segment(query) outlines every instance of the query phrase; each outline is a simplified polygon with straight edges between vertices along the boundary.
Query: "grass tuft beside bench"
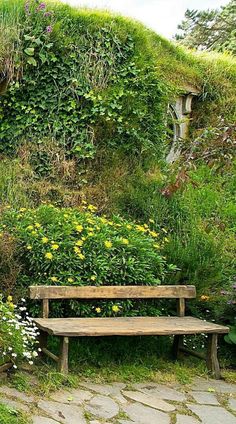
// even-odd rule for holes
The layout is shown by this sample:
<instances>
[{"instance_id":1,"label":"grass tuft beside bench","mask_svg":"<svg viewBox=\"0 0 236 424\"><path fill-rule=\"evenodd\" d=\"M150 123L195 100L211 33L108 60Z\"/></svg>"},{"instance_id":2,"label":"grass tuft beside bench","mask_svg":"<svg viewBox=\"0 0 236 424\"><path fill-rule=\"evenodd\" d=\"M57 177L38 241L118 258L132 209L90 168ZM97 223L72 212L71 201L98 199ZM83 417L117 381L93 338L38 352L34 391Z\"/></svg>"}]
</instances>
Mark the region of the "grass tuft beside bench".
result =
<instances>
[{"instance_id":1,"label":"grass tuft beside bench","mask_svg":"<svg viewBox=\"0 0 236 424\"><path fill-rule=\"evenodd\" d=\"M97 287L91 286L79 287L57 286L30 286L29 291L30 299L42 300L42 318L34 319L40 331L40 346L43 352L57 362L60 370L64 374L68 373L68 357L69 337L75 337L86 336L90 337L99 336L109 336L120 335L124 336L145 335L174 335L173 350L175 358L179 358L182 351L206 360L207 368L215 378L220 378L220 369L217 354L217 340L219 334L224 334L229 332L229 328L196 318L185 316L185 301L196 297L196 291L195 286L173 285L163 285L161 286L107 286ZM177 317L124 317L94 318L49 318L49 300L62 299L133 299L135 298L142 299L146 298L155 299L160 298L177 299ZM189 350L183 345L183 336L188 335L199 334L204 333L208 334L207 354L205 358L203 354ZM52 335L59 336L61 340L59 357L50 352L47 348L47 335Z\"/></svg>"}]
</instances>

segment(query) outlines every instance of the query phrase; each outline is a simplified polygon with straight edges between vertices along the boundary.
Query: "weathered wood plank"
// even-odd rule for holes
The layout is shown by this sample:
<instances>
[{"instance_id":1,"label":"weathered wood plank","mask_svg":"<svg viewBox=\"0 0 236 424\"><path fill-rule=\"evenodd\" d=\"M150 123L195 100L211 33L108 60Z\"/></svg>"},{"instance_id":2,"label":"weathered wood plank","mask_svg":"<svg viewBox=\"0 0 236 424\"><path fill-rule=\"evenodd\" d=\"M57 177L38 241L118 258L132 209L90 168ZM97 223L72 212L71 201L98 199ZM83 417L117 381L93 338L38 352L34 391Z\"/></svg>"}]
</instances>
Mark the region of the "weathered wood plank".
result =
<instances>
[{"instance_id":1,"label":"weathered wood plank","mask_svg":"<svg viewBox=\"0 0 236 424\"><path fill-rule=\"evenodd\" d=\"M78 336L100 336L123 335L127 336L134 335L181 335L188 334L211 333L228 333L229 329L227 327L204 321L197 318L187 317L121 317L119 318L61 318L41 319L39 318L34 320L37 325L40 329L53 335L73 337Z\"/></svg>"},{"instance_id":2,"label":"weathered wood plank","mask_svg":"<svg viewBox=\"0 0 236 424\"><path fill-rule=\"evenodd\" d=\"M177 285L162 285L160 286L102 286L98 287L90 286L77 287L63 286L30 286L29 290L30 298L33 299L97 299L108 298L112 299L117 298L117 299L140 298L192 298L196 297L196 291L195 286Z\"/></svg>"},{"instance_id":3,"label":"weathered wood plank","mask_svg":"<svg viewBox=\"0 0 236 424\"><path fill-rule=\"evenodd\" d=\"M52 359L56 362L59 362L59 357L54 354L51 352L46 348L42 348L42 352L46 355Z\"/></svg>"},{"instance_id":4,"label":"weathered wood plank","mask_svg":"<svg viewBox=\"0 0 236 424\"><path fill-rule=\"evenodd\" d=\"M183 298L179 298L177 301L177 315L180 317L184 317L185 313L185 299Z\"/></svg>"},{"instance_id":5,"label":"weathered wood plank","mask_svg":"<svg viewBox=\"0 0 236 424\"><path fill-rule=\"evenodd\" d=\"M48 318L49 316L49 301L46 297L46 299L43 299L42 310L42 318Z\"/></svg>"},{"instance_id":6,"label":"weathered wood plank","mask_svg":"<svg viewBox=\"0 0 236 424\"><path fill-rule=\"evenodd\" d=\"M59 372L66 375L67 373L68 375L68 354L69 342L69 338L67 337L62 337L61 340L60 348L60 352L59 367Z\"/></svg>"},{"instance_id":7,"label":"weathered wood plank","mask_svg":"<svg viewBox=\"0 0 236 424\"><path fill-rule=\"evenodd\" d=\"M11 367L12 369L13 363L11 362L7 362L9 363L6 363L0 366L0 373L4 372L10 369Z\"/></svg>"},{"instance_id":8,"label":"weathered wood plank","mask_svg":"<svg viewBox=\"0 0 236 424\"><path fill-rule=\"evenodd\" d=\"M208 340L207 355L206 362L208 370L210 371L214 378L219 379L220 379L221 375L220 374L220 369L217 354L217 349L218 333L220 332L215 332L215 334L209 334L208 336Z\"/></svg>"},{"instance_id":9,"label":"weathered wood plank","mask_svg":"<svg viewBox=\"0 0 236 424\"><path fill-rule=\"evenodd\" d=\"M182 346L179 347L180 351L189 355L194 356L200 359L206 360L206 356L202 353L200 353L196 351L192 350Z\"/></svg>"}]
</instances>

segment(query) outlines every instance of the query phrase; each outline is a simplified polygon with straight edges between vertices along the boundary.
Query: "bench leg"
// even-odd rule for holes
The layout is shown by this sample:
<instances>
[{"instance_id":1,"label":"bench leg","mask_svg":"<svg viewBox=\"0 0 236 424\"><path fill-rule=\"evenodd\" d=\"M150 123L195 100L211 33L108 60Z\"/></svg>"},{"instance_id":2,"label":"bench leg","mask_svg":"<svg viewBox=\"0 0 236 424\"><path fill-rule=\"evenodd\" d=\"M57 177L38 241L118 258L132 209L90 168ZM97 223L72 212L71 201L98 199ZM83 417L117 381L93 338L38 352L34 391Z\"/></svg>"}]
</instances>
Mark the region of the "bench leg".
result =
<instances>
[{"instance_id":1,"label":"bench leg","mask_svg":"<svg viewBox=\"0 0 236 424\"><path fill-rule=\"evenodd\" d=\"M181 348L183 345L183 336L181 335L176 335L174 336L173 347L173 353L174 359L180 359L181 357Z\"/></svg>"},{"instance_id":2,"label":"bench leg","mask_svg":"<svg viewBox=\"0 0 236 424\"><path fill-rule=\"evenodd\" d=\"M67 337L61 337L60 349L59 364L59 372L66 375L67 373L68 375L68 356L69 338Z\"/></svg>"},{"instance_id":3,"label":"bench leg","mask_svg":"<svg viewBox=\"0 0 236 424\"><path fill-rule=\"evenodd\" d=\"M208 334L208 338L207 355L206 362L208 370L210 371L215 379L220 379L221 377L220 373L220 369L217 354L217 345L218 335L216 334Z\"/></svg>"},{"instance_id":4,"label":"bench leg","mask_svg":"<svg viewBox=\"0 0 236 424\"><path fill-rule=\"evenodd\" d=\"M44 355L43 354L43 349L47 347L47 345L48 333L44 332L45 331L40 330L39 341L39 346L41 349L40 356Z\"/></svg>"}]
</instances>

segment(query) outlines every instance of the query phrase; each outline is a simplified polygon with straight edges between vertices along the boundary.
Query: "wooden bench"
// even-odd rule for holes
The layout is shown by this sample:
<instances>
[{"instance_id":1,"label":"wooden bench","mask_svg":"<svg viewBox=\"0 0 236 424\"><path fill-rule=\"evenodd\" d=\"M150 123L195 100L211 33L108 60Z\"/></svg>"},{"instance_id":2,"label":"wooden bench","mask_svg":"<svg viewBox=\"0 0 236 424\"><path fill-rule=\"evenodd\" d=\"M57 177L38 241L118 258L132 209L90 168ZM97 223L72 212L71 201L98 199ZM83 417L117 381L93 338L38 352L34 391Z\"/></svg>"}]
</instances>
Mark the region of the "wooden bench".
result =
<instances>
[{"instance_id":1,"label":"wooden bench","mask_svg":"<svg viewBox=\"0 0 236 424\"><path fill-rule=\"evenodd\" d=\"M40 345L42 352L46 354L58 363L60 372L64 373L68 373L68 346L70 337L89 336L109 336L120 335L124 336L145 335L174 335L173 351L176 358L179 358L181 351L206 360L207 366L215 378L220 378L220 370L217 355L217 342L218 334L228 333L228 327L219 325L196 318L185 316L185 299L196 298L196 290L194 286L187 286L179 285L171 286L163 285L161 286L106 286L100 287L88 286L84 287L52 286L30 286L30 299L43 300L42 314L42 318L34 319L40 331ZM155 299L159 298L177 299L177 316L165 317L129 317L89 318L49 318L49 300L56 299L135 299ZM183 343L183 336L188 335L199 334L204 333L208 334L207 354L206 357L202 354L187 349ZM47 349L47 335L52 335L59 336L61 340L59 358Z\"/></svg>"}]
</instances>

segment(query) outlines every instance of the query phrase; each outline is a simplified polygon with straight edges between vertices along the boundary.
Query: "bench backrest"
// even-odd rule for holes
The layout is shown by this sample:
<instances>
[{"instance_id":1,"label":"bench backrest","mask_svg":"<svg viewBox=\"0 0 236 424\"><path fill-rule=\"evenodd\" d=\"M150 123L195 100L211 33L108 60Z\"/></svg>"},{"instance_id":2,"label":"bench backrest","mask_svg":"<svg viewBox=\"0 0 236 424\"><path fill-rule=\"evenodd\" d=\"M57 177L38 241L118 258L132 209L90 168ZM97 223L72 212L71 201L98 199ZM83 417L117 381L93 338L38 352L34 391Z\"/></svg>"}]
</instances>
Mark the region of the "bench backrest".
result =
<instances>
[{"instance_id":1,"label":"bench backrest","mask_svg":"<svg viewBox=\"0 0 236 424\"><path fill-rule=\"evenodd\" d=\"M178 316L184 316L185 312L185 299L196 298L196 291L195 286L189 285L161 285L159 286L79 286L29 286L29 298L43 301L43 317L47 318L49 314L49 300L56 299L136 299L154 299L161 298L178 299Z\"/></svg>"}]
</instances>

